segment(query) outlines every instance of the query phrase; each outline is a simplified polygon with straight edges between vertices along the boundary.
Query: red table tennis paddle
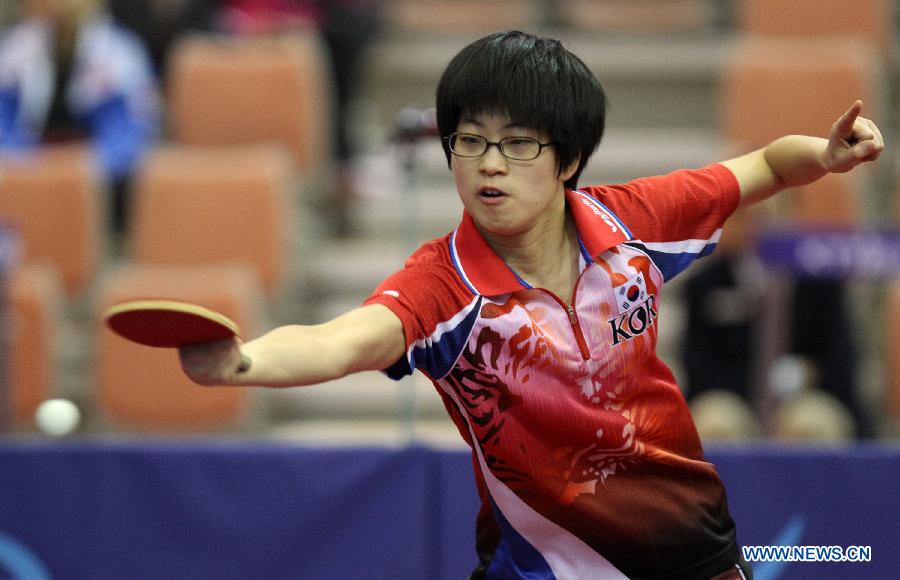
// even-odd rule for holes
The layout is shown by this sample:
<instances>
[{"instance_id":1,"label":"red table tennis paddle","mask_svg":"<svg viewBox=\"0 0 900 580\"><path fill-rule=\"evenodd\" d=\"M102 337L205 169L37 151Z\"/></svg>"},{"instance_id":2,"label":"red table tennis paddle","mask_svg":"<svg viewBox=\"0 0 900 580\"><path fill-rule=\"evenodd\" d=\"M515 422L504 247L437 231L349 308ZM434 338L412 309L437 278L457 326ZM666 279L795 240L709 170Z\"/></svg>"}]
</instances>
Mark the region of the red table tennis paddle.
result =
<instances>
[{"instance_id":1,"label":"red table tennis paddle","mask_svg":"<svg viewBox=\"0 0 900 580\"><path fill-rule=\"evenodd\" d=\"M228 339L239 335L238 325L228 317L220 313L192 303L174 300L151 299L129 301L114 305L106 310L103 317L108 327L119 336L136 343L152 347L177 348L189 345ZM250 368L250 357L243 356L238 371L243 372Z\"/></svg>"}]
</instances>

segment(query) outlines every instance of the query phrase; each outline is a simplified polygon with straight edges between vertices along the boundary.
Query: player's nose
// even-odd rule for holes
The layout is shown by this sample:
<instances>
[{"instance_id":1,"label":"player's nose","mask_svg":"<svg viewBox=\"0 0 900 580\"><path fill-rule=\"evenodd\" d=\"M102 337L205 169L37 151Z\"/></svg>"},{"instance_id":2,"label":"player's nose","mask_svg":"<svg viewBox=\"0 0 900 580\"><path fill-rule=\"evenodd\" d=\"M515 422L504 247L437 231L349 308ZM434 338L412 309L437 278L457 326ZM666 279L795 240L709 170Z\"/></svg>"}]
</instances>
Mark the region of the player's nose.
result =
<instances>
[{"instance_id":1,"label":"player's nose","mask_svg":"<svg viewBox=\"0 0 900 580\"><path fill-rule=\"evenodd\" d=\"M482 173L488 175L493 175L506 172L508 168L506 159L501 152L498 144L489 144L485 152L480 159L479 168Z\"/></svg>"}]
</instances>

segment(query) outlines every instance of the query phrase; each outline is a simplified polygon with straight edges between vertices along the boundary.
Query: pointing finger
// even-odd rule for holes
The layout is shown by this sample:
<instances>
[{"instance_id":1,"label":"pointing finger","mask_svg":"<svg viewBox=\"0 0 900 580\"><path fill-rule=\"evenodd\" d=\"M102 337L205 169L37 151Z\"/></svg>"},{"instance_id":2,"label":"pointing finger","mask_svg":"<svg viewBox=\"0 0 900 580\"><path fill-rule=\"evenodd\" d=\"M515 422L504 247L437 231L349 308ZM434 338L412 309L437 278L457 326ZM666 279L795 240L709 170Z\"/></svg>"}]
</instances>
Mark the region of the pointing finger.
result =
<instances>
[{"instance_id":1,"label":"pointing finger","mask_svg":"<svg viewBox=\"0 0 900 580\"><path fill-rule=\"evenodd\" d=\"M846 139L852 135L852 131L857 118L862 110L862 101L856 100L850 107L835 123L832 128L832 134L839 137Z\"/></svg>"}]
</instances>

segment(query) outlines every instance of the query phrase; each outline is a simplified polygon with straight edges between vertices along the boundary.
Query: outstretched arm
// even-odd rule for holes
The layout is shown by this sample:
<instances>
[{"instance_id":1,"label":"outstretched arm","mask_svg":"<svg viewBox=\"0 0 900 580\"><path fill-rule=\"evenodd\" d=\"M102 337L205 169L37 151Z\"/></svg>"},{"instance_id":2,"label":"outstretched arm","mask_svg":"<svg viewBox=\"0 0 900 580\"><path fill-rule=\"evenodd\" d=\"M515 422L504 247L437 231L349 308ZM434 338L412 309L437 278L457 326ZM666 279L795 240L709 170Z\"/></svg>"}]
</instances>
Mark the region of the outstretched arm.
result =
<instances>
[{"instance_id":1,"label":"outstretched arm","mask_svg":"<svg viewBox=\"0 0 900 580\"><path fill-rule=\"evenodd\" d=\"M723 162L735 175L740 185L741 193L741 205L748 205L761 201L786 188L804 185L815 181L829 173L843 173L849 171L861 163L876 160L885 146L880 131L872 121L859 116L863 105L861 101L857 101L833 124L828 139L808 136L792 135L779 138L763 148Z\"/></svg>"},{"instance_id":2,"label":"outstretched arm","mask_svg":"<svg viewBox=\"0 0 900 580\"><path fill-rule=\"evenodd\" d=\"M352 373L367 370L380 370L396 362L406 351L401 319L383 305L370 305L355 309L328 322L312 326L290 325L276 328L258 338L243 344L236 339L182 347L179 351L182 368L187 376L200 385L246 385L280 387L309 385L339 378ZM242 356L250 360L249 368L240 371Z\"/></svg>"}]
</instances>

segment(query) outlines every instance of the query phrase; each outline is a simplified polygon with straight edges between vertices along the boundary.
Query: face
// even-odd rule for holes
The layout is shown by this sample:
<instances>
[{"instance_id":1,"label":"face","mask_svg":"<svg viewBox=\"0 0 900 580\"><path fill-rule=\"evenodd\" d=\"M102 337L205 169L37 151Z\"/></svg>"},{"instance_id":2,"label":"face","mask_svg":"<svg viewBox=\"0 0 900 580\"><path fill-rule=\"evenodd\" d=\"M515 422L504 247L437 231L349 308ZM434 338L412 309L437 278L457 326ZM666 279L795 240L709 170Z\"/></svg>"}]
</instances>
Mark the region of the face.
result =
<instances>
[{"instance_id":1,"label":"face","mask_svg":"<svg viewBox=\"0 0 900 580\"><path fill-rule=\"evenodd\" d=\"M464 158L451 155L451 166L459 195L465 207L483 234L504 237L520 236L534 229L564 223L565 208L564 195L564 183L577 169L577 161L557 175L557 154L552 146L542 148L539 157L529 161L511 160L502 155L497 146L490 146L481 157ZM481 135L492 143L508 137L533 137L546 144L551 138L533 129L512 124L506 115L479 114L461 117L456 131Z\"/></svg>"}]
</instances>

